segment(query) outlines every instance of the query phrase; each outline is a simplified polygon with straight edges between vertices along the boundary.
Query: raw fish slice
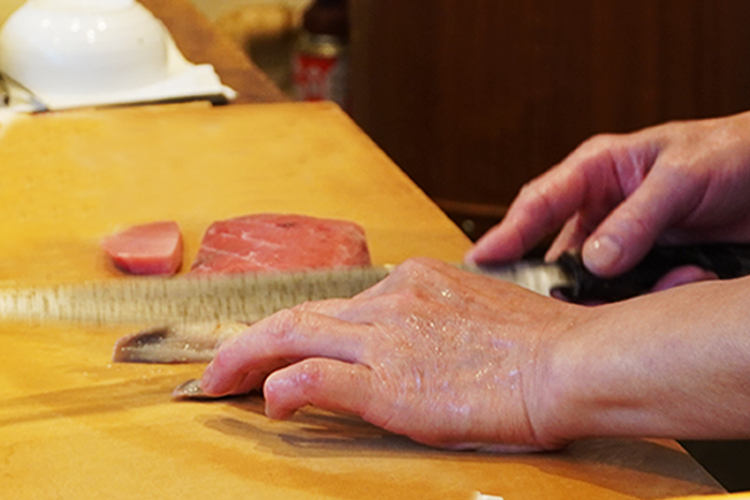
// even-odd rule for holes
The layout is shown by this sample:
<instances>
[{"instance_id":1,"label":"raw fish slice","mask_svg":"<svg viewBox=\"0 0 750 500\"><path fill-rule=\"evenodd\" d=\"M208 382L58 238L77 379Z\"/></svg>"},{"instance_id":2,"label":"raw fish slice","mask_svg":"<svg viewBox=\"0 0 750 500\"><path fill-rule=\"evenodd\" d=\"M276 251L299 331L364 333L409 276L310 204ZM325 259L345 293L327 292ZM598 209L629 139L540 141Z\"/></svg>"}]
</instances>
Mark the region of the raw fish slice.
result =
<instances>
[{"instance_id":1,"label":"raw fish slice","mask_svg":"<svg viewBox=\"0 0 750 500\"><path fill-rule=\"evenodd\" d=\"M101 242L102 247L117 267L126 272L139 275L171 275L176 273L182 264L183 254L183 240L179 227L175 221L162 221L132 227L122 232L107 237Z\"/></svg>"},{"instance_id":2,"label":"raw fish slice","mask_svg":"<svg viewBox=\"0 0 750 500\"><path fill-rule=\"evenodd\" d=\"M325 268L370 266L371 262L363 228L354 222L289 214L256 214L213 223L206 232L191 270L191 274L219 274L281 270L299 270Z\"/></svg>"},{"instance_id":3,"label":"raw fish slice","mask_svg":"<svg viewBox=\"0 0 750 500\"><path fill-rule=\"evenodd\" d=\"M165 363L194 363L210 361L218 348L224 341L241 333L249 326L242 323L206 323L177 326L157 327L124 337L118 340L114 349L113 360L117 362Z\"/></svg>"}]
</instances>

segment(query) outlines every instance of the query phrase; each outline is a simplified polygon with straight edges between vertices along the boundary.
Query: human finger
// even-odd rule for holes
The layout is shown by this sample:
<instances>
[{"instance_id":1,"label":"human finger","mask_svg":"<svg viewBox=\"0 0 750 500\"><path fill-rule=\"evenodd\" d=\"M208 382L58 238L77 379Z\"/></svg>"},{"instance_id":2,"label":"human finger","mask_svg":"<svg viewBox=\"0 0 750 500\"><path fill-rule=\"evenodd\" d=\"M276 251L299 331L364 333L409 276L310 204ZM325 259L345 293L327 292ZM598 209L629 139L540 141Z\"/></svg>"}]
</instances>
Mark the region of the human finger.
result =
<instances>
[{"instance_id":1,"label":"human finger","mask_svg":"<svg viewBox=\"0 0 750 500\"><path fill-rule=\"evenodd\" d=\"M362 349L361 330L368 327L362 325L358 325L325 315L299 310L284 310L251 326L245 333L224 343L206 369L201 380L201 387L207 394L215 396L236 393L247 388L250 382L244 380L247 375L254 372L266 374L289 364L308 357L325 357L355 362L359 357Z\"/></svg>"},{"instance_id":2,"label":"human finger","mask_svg":"<svg viewBox=\"0 0 750 500\"><path fill-rule=\"evenodd\" d=\"M235 386L232 391L232 394L246 394L261 388L265 379L268 375L268 371L264 370L254 370L246 373Z\"/></svg>"},{"instance_id":3,"label":"human finger","mask_svg":"<svg viewBox=\"0 0 750 500\"><path fill-rule=\"evenodd\" d=\"M620 274L632 268L646 255L666 229L690 211L700 190L690 185L690 180L680 173L678 169L655 165L652 171L639 187L608 215L584 243L582 250L583 261L587 268L597 275L608 277ZM681 189L674 189L674 185L679 185Z\"/></svg>"},{"instance_id":4,"label":"human finger","mask_svg":"<svg viewBox=\"0 0 750 500\"><path fill-rule=\"evenodd\" d=\"M600 214L612 208L622 197L618 167L624 163L633 169L640 169L651 160L647 156L628 153L642 146L637 140L627 136L600 135L586 141L562 162L523 187L502 222L486 233L465 257L466 261L479 263L484 262L517 260L546 237L558 231L568 221L582 210Z\"/></svg>"},{"instance_id":5,"label":"human finger","mask_svg":"<svg viewBox=\"0 0 750 500\"><path fill-rule=\"evenodd\" d=\"M580 194L575 179L577 173L567 170L554 170L545 175L532 181L522 188L502 221L483 235L465 256L465 261L470 263L505 262L519 259L545 237L559 229L575 211L560 206L561 202L560 196L579 199Z\"/></svg>"},{"instance_id":6,"label":"human finger","mask_svg":"<svg viewBox=\"0 0 750 500\"><path fill-rule=\"evenodd\" d=\"M697 266L682 266L671 271L659 279L652 289L652 292L661 291L683 285L697 282L718 279L718 276L713 272L705 270Z\"/></svg>"},{"instance_id":7,"label":"human finger","mask_svg":"<svg viewBox=\"0 0 750 500\"><path fill-rule=\"evenodd\" d=\"M281 419L289 418L299 409L307 405L313 405L324 410L343 412L364 416L367 412L368 404L371 400L371 371L363 365L322 358L313 358L298 362L275 372L266 379L263 390L266 403L266 413L270 418Z\"/></svg>"},{"instance_id":8,"label":"human finger","mask_svg":"<svg viewBox=\"0 0 750 500\"><path fill-rule=\"evenodd\" d=\"M548 249L545 255L545 259L549 261L555 260L568 250L580 248L586 239L590 234L591 230L583 225L580 214L577 214L568 220L563 227Z\"/></svg>"}]
</instances>

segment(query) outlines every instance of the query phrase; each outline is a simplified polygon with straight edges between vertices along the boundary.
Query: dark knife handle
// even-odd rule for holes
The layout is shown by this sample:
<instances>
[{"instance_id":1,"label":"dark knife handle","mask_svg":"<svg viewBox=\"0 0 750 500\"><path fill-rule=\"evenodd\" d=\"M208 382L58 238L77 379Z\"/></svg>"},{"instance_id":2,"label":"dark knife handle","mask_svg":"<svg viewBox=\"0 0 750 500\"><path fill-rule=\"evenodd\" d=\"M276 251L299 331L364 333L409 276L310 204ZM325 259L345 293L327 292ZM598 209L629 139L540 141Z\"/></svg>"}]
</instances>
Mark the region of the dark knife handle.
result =
<instances>
[{"instance_id":1,"label":"dark knife handle","mask_svg":"<svg viewBox=\"0 0 750 500\"><path fill-rule=\"evenodd\" d=\"M707 244L683 246L657 246L633 269L619 276L607 279L598 277L585 268L579 253L567 253L560 257L559 262L574 278L574 286L557 289L565 298L573 302L582 303L594 301L610 302L628 299L650 291L660 278L679 266L694 265L715 273L721 279L730 279L750 275L750 244Z\"/></svg>"}]
</instances>

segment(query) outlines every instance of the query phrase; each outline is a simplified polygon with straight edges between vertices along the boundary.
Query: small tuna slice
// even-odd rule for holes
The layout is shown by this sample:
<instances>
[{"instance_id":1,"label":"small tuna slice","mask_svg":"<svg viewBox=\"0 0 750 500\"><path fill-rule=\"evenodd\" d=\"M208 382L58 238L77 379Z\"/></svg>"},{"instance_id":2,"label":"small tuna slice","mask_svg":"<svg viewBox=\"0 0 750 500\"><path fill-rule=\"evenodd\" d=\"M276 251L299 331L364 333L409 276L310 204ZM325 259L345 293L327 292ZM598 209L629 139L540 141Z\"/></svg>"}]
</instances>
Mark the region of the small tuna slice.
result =
<instances>
[{"instance_id":1,"label":"small tuna slice","mask_svg":"<svg viewBox=\"0 0 750 500\"><path fill-rule=\"evenodd\" d=\"M102 242L102 247L116 266L127 273L139 275L171 275L176 273L182 264L183 254L183 240L179 227L175 221L161 221L135 226L124 231L107 237Z\"/></svg>"},{"instance_id":2,"label":"small tuna slice","mask_svg":"<svg viewBox=\"0 0 750 500\"><path fill-rule=\"evenodd\" d=\"M222 274L282 270L300 270L326 268L370 266L371 262L363 227L350 221L318 218L293 214L256 214L213 223L206 232L191 270L189 274Z\"/></svg>"}]
</instances>

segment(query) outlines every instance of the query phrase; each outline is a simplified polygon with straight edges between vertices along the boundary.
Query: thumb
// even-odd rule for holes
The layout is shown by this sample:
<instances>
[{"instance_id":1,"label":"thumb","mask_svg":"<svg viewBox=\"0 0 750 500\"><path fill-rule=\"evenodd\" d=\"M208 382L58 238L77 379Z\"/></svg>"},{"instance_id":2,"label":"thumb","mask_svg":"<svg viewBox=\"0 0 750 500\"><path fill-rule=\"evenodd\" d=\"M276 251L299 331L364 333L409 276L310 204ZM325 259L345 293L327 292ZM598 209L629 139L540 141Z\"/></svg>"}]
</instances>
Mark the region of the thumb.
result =
<instances>
[{"instance_id":1,"label":"thumb","mask_svg":"<svg viewBox=\"0 0 750 500\"><path fill-rule=\"evenodd\" d=\"M652 171L643 183L611 213L585 241L582 251L583 262L588 269L595 274L605 277L612 277L627 271L633 267L647 254L664 231L669 228L673 221L681 219L688 212L687 201L680 193L688 194L693 190L681 188L674 179Z\"/></svg>"}]
</instances>

